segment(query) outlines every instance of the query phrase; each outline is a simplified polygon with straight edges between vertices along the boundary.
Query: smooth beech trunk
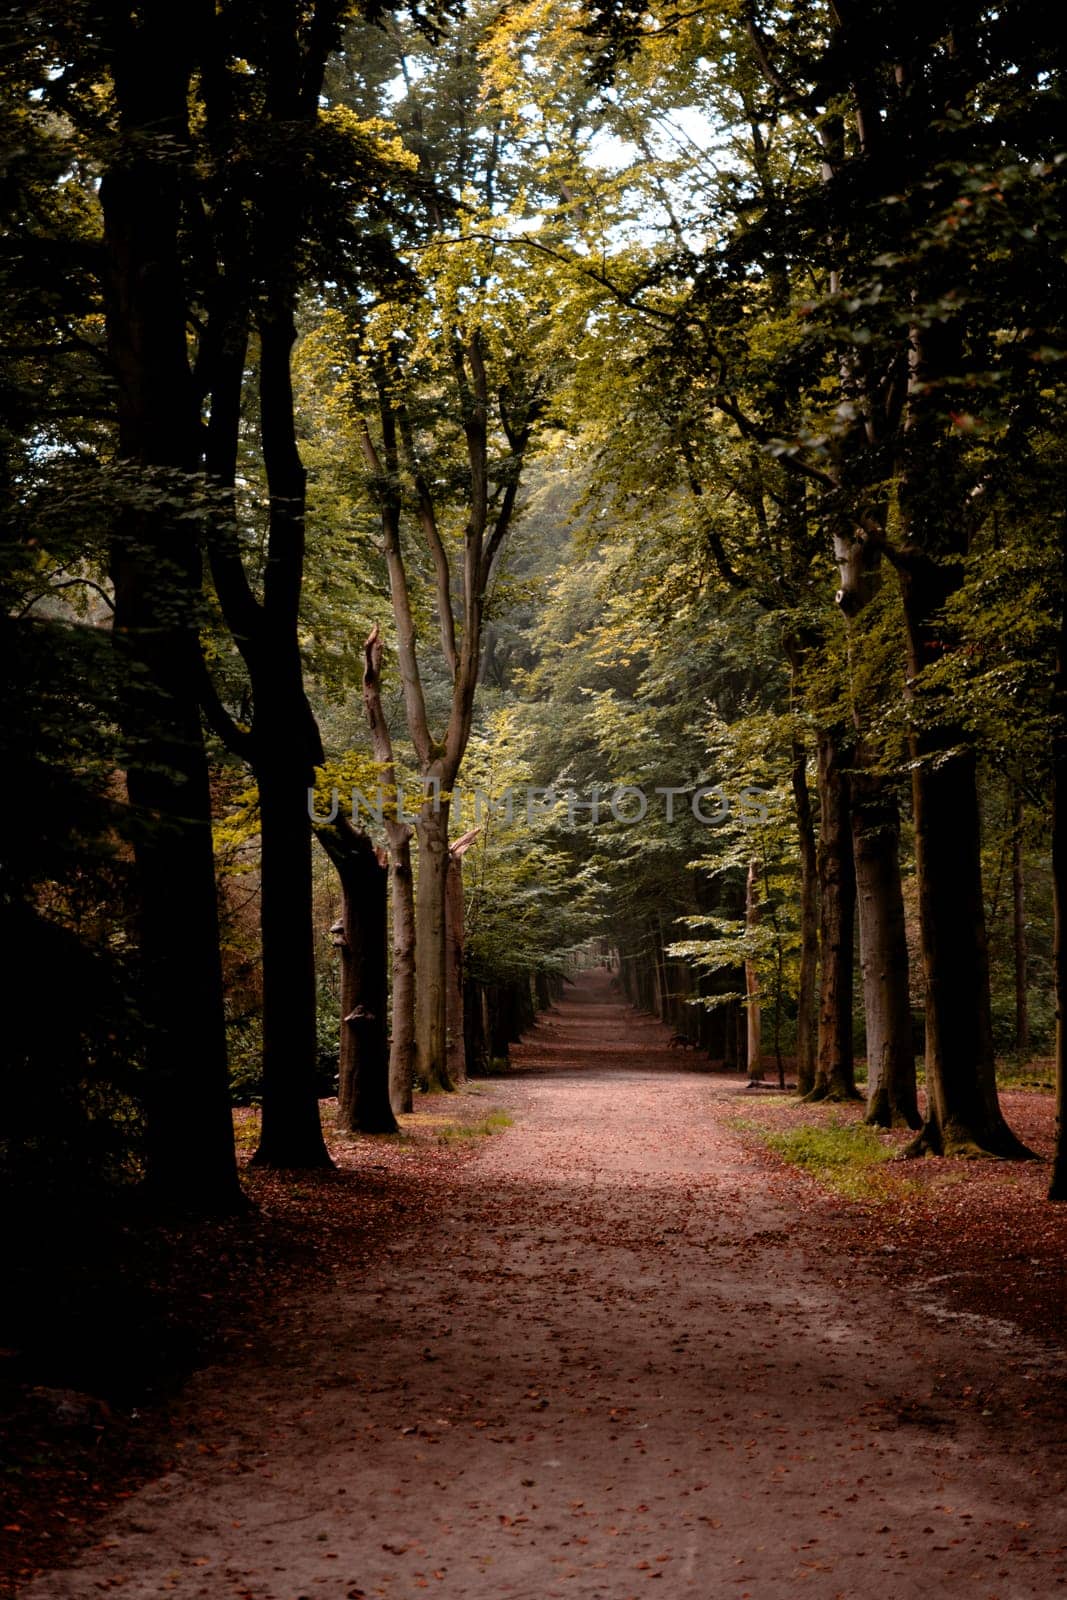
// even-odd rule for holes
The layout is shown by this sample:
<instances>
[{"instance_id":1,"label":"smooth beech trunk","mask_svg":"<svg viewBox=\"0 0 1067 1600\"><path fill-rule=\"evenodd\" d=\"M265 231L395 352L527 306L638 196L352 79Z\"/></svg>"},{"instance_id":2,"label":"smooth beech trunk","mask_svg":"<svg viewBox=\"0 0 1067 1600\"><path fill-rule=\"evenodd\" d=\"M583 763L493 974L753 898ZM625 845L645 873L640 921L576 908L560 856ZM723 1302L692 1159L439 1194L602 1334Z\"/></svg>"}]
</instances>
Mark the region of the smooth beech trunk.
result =
<instances>
[{"instance_id":1,"label":"smooth beech trunk","mask_svg":"<svg viewBox=\"0 0 1067 1600\"><path fill-rule=\"evenodd\" d=\"M388 1032L387 917L388 866L368 838L341 817L333 827L320 829L317 836L337 869L342 898L341 916L333 931L341 965L338 1127L341 1131L374 1134L394 1134L398 1127L390 1104Z\"/></svg>"},{"instance_id":2,"label":"smooth beech trunk","mask_svg":"<svg viewBox=\"0 0 1067 1600\"><path fill-rule=\"evenodd\" d=\"M464 972L464 903L462 855L453 848L450 852L446 888L446 1024L448 1032L447 1059L449 1077L454 1084L460 1085L467 1076L464 1030L463 976Z\"/></svg>"},{"instance_id":3,"label":"smooth beech trunk","mask_svg":"<svg viewBox=\"0 0 1067 1600\"><path fill-rule=\"evenodd\" d=\"M430 801L420 811L416 825L419 850L416 895L416 1004L415 1009L416 1077L425 1090L450 1090L454 1087L449 1073L447 1056L446 957L446 891L449 861L447 800Z\"/></svg>"},{"instance_id":4,"label":"smooth beech trunk","mask_svg":"<svg viewBox=\"0 0 1067 1600\"><path fill-rule=\"evenodd\" d=\"M796 1032L796 1064L798 1093L804 1096L814 1088L818 1037L817 991L819 946L817 853L810 795L807 779L807 752L801 740L794 740L791 773L800 870L800 966L798 984Z\"/></svg>"},{"instance_id":5,"label":"smooth beech trunk","mask_svg":"<svg viewBox=\"0 0 1067 1600\"><path fill-rule=\"evenodd\" d=\"M416 926L410 825L385 810L384 825L389 844L392 923L392 998L389 1070L390 1101L395 1114L412 1112L415 1063ZM380 766L382 789L396 791L396 772L391 733L381 699L381 675L383 648L379 627L375 625L364 644L363 700L375 756Z\"/></svg>"},{"instance_id":6,"label":"smooth beech trunk","mask_svg":"<svg viewBox=\"0 0 1067 1600\"><path fill-rule=\"evenodd\" d=\"M861 967L863 982L868 1067L867 1122L880 1127L920 1127L910 1005L909 964L899 858L899 808L893 783L858 766L851 773L852 820Z\"/></svg>"},{"instance_id":7,"label":"smooth beech trunk","mask_svg":"<svg viewBox=\"0 0 1067 1600\"><path fill-rule=\"evenodd\" d=\"M760 985L754 960L745 962L746 1018L746 1066L750 1083L760 1082L762 1075ZM746 881L746 930L753 934L759 926L759 862L753 859L749 864Z\"/></svg>"},{"instance_id":8,"label":"smooth beech trunk","mask_svg":"<svg viewBox=\"0 0 1067 1600\"><path fill-rule=\"evenodd\" d=\"M859 1099L854 1080L852 1026L855 908L855 885L848 781L837 736L828 730L821 730L817 740L820 823L818 855L820 914L820 999L816 1080L808 1098L838 1100Z\"/></svg>"},{"instance_id":9,"label":"smooth beech trunk","mask_svg":"<svg viewBox=\"0 0 1067 1600\"><path fill-rule=\"evenodd\" d=\"M392 994L389 1075L391 1104L395 1113L412 1112L415 1065L415 915L414 884L409 831L392 846L390 872L392 920Z\"/></svg>"}]
</instances>

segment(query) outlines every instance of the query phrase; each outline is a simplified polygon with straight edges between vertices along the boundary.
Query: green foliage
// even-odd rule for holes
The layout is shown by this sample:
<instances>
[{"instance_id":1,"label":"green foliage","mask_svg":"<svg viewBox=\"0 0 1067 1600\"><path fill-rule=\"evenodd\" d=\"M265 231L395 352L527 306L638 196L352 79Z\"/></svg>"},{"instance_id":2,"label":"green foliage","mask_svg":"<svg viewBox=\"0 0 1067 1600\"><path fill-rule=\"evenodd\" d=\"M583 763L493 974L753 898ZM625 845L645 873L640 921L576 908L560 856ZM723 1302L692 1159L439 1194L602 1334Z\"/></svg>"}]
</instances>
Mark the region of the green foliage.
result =
<instances>
[{"instance_id":1,"label":"green foliage","mask_svg":"<svg viewBox=\"0 0 1067 1600\"><path fill-rule=\"evenodd\" d=\"M446 1124L437 1130L437 1141L442 1144L447 1144L485 1137L501 1132L513 1124L514 1119L505 1111L493 1111L478 1121L471 1123L452 1123Z\"/></svg>"},{"instance_id":2,"label":"green foliage","mask_svg":"<svg viewBox=\"0 0 1067 1600\"><path fill-rule=\"evenodd\" d=\"M763 1142L784 1160L806 1172L824 1187L853 1200L876 1200L882 1195L877 1179L877 1168L896 1154L895 1148L885 1143L876 1130L858 1122L843 1123L833 1119L823 1126L803 1125L788 1129L769 1129L758 1122L742 1122L738 1124L757 1133Z\"/></svg>"}]
</instances>

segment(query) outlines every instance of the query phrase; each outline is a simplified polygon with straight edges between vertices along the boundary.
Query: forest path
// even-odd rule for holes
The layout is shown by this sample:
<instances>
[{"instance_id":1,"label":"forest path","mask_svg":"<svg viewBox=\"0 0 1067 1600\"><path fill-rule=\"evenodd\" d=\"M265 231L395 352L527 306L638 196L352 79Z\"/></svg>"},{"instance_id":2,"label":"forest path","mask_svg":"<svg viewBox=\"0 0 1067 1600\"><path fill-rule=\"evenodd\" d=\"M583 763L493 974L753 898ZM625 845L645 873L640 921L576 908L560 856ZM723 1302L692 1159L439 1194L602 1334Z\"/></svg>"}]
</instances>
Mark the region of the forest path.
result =
<instances>
[{"instance_id":1,"label":"forest path","mask_svg":"<svg viewBox=\"0 0 1067 1600\"><path fill-rule=\"evenodd\" d=\"M719 1115L738 1093L738 1079L694 1070L693 1058L667 1048L667 1031L621 1004L601 973L587 975L516 1053L516 1073L491 1088L517 1121L452 1170L437 1228L416 1222L375 1269L308 1296L246 1361L199 1373L182 1404L187 1442L180 1467L134 1495L74 1568L42 1577L21 1592L30 1600L79 1600L112 1590L133 1598L168 1595L269 1600L436 1594L446 1600L511 1600L699 1596L700 1600L965 1595L974 1600L1047 1599L1065 1584L1064 1453L1055 1459L1034 1406L1049 1358L1004 1327L980 1319L945 1321L841 1257Z\"/></svg>"}]
</instances>

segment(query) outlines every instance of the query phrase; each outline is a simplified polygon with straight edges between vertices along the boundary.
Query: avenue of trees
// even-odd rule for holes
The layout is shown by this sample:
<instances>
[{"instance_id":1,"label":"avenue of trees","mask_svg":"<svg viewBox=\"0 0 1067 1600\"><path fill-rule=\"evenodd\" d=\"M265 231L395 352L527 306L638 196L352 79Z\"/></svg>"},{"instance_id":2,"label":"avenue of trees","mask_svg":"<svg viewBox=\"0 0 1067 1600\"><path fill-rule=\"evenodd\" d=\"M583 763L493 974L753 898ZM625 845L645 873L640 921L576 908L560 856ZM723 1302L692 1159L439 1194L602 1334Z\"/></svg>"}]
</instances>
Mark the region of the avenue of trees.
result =
<instances>
[{"instance_id":1,"label":"avenue of trees","mask_svg":"<svg viewBox=\"0 0 1067 1600\"><path fill-rule=\"evenodd\" d=\"M1055 1056L1060 1132L1050 1197L1067 1199L1067 461L1063 439L1067 235L1061 46L1033 1L698 6L584 0L362 7L339 0L225 0L166 7L54 0L8 12L2 27L5 365L0 396L4 818L0 902L8 991L2 1133L5 1194L142 1191L153 1206L212 1215L241 1207L230 1100L252 1094L263 1104L257 1163L285 1169L328 1165L318 1101L337 1086L341 1127L389 1134L417 1088L441 1090L489 1068L561 989L572 953L599 938L629 998L730 1066L791 1082L812 1099L865 1099L870 1122L914 1129L910 1153L1026 1158L997 1101L997 1057Z\"/></svg>"}]
</instances>

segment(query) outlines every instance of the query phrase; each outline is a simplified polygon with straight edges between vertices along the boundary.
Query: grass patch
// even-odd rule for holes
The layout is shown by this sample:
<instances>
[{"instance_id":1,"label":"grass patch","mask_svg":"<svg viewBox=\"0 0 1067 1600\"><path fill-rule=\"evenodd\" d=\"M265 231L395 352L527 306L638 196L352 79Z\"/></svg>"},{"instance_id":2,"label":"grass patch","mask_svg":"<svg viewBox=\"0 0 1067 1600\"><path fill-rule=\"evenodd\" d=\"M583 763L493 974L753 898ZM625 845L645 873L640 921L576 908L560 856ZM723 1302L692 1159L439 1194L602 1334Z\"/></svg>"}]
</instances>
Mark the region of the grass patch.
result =
<instances>
[{"instance_id":1,"label":"grass patch","mask_svg":"<svg viewBox=\"0 0 1067 1600\"><path fill-rule=\"evenodd\" d=\"M1020 1060L1009 1057L998 1059L996 1065L996 1079L999 1088L1037 1092L1055 1092L1055 1074L1054 1063L1051 1059L1037 1058Z\"/></svg>"},{"instance_id":2,"label":"grass patch","mask_svg":"<svg viewBox=\"0 0 1067 1600\"><path fill-rule=\"evenodd\" d=\"M494 1111L475 1122L446 1124L440 1127L437 1134L438 1141L444 1143L489 1136L513 1124L513 1118L506 1111Z\"/></svg>"},{"instance_id":3,"label":"grass patch","mask_svg":"<svg viewBox=\"0 0 1067 1600\"><path fill-rule=\"evenodd\" d=\"M883 1143L877 1131L861 1123L844 1123L835 1120L823 1126L803 1125L784 1130L774 1129L750 1122L745 1125L757 1134L768 1147L783 1159L807 1172L822 1185L851 1200L878 1200L887 1198L886 1177L877 1170L897 1153L894 1147Z\"/></svg>"}]
</instances>

